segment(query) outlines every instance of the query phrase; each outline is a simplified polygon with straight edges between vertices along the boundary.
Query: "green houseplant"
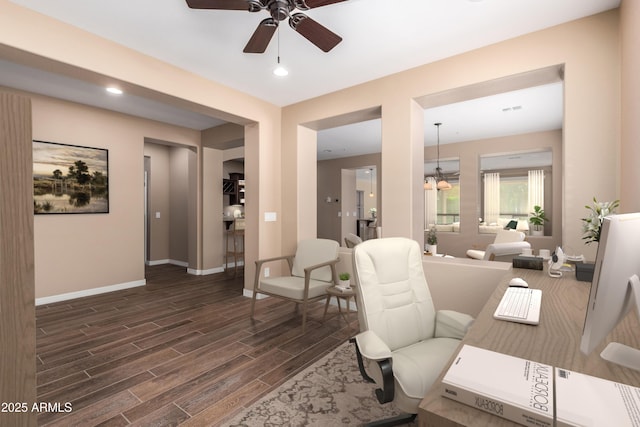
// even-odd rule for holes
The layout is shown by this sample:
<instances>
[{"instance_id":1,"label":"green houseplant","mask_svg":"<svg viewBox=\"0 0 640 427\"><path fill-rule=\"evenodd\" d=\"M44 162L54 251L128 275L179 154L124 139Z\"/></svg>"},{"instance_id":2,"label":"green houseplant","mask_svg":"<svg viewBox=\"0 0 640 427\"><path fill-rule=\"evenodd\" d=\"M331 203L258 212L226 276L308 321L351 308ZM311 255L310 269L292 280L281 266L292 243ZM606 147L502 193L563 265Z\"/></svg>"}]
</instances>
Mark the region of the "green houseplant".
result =
<instances>
[{"instance_id":1,"label":"green houseplant","mask_svg":"<svg viewBox=\"0 0 640 427\"><path fill-rule=\"evenodd\" d=\"M620 204L619 200L615 200L611 202L598 202L594 196L592 206L586 205L585 208L588 209L588 216L582 219L584 236L581 238L587 242L584 243L588 244L594 242L599 242L602 223L605 216L615 213L615 210Z\"/></svg>"},{"instance_id":2,"label":"green houseplant","mask_svg":"<svg viewBox=\"0 0 640 427\"><path fill-rule=\"evenodd\" d=\"M427 232L426 245L426 249L430 254L435 255L437 252L437 244L438 242L436 229L435 225L429 228Z\"/></svg>"},{"instance_id":3,"label":"green houseplant","mask_svg":"<svg viewBox=\"0 0 640 427\"><path fill-rule=\"evenodd\" d=\"M539 235L544 235L544 222L548 220L542 207L535 204L533 212L530 213L529 221L533 226L532 234Z\"/></svg>"},{"instance_id":4,"label":"green houseplant","mask_svg":"<svg viewBox=\"0 0 640 427\"><path fill-rule=\"evenodd\" d=\"M337 286L344 289L345 288L349 288L350 286L350 274L347 272L343 272L338 275L338 282Z\"/></svg>"}]
</instances>

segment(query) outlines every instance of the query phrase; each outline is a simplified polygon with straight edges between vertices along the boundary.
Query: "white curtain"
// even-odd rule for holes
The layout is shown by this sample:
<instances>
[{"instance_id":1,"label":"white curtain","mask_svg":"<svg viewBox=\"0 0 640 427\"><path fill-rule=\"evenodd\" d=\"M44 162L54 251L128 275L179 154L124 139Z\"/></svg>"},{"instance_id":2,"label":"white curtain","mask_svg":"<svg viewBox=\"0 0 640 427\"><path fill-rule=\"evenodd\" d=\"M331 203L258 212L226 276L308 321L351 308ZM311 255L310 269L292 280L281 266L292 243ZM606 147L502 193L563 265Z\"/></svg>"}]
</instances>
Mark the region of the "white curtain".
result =
<instances>
[{"instance_id":1,"label":"white curtain","mask_svg":"<svg viewBox=\"0 0 640 427\"><path fill-rule=\"evenodd\" d=\"M497 223L500 212L500 173L484 173L484 221L488 224Z\"/></svg>"},{"instance_id":2,"label":"white curtain","mask_svg":"<svg viewBox=\"0 0 640 427\"><path fill-rule=\"evenodd\" d=\"M534 206L539 206L544 209L544 170L529 170L528 175L528 212L532 212L534 210Z\"/></svg>"},{"instance_id":3,"label":"white curtain","mask_svg":"<svg viewBox=\"0 0 640 427\"><path fill-rule=\"evenodd\" d=\"M428 177L427 182L431 184L431 190L424 190L425 196L425 221L424 228L425 230L429 228L429 225L437 223L437 197L436 182L434 177Z\"/></svg>"}]
</instances>

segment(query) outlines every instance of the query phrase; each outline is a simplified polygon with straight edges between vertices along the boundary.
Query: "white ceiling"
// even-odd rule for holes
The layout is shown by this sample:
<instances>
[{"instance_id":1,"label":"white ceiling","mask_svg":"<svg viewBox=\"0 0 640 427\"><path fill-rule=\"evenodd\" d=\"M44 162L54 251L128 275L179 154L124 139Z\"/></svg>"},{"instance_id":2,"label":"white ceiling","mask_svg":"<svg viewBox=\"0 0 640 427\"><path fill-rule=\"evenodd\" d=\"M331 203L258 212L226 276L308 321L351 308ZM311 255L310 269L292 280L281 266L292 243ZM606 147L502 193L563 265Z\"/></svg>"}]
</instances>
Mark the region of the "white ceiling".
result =
<instances>
[{"instance_id":1,"label":"white ceiling","mask_svg":"<svg viewBox=\"0 0 640 427\"><path fill-rule=\"evenodd\" d=\"M342 43L328 53L322 52L287 25L282 25L280 33L280 57L291 73L283 79L272 75L277 55L277 39L275 35L265 54L244 54L242 50L258 23L268 16L267 12L251 13L242 11L190 10L184 0L10 0L15 3L29 8L233 88L281 106L287 105L527 33L618 7L621 0L394 0L351 0L310 10L306 14L343 37ZM192 128L203 129L223 123L219 118L186 111L128 94L119 101L105 95L100 87L46 72L0 61L0 85L19 88ZM451 142L456 138L478 139L487 129L513 133L503 127L539 107L523 93L512 100L496 100L495 107L478 106L478 101L456 106L476 109L462 121L455 122L462 114L450 106L425 111L425 123L442 120L441 143ZM367 136L366 141L375 140L375 134L380 132L380 122L376 120L344 127L342 132ZM326 133L335 141L340 129L319 132L321 141ZM501 108L523 104L523 110L501 113ZM358 143L343 141L334 152ZM427 143L435 137L425 125ZM559 119L548 114L544 123ZM493 118L482 116L477 111L494 114Z\"/></svg>"},{"instance_id":2,"label":"white ceiling","mask_svg":"<svg viewBox=\"0 0 640 427\"><path fill-rule=\"evenodd\" d=\"M563 82L553 83L444 105L426 109L424 115L425 124L424 135L425 146L436 145L437 139L437 130L434 123L440 123L440 143L444 144L535 132L561 129L563 120ZM377 119L320 131L318 133L318 160L324 160L359 155L377 153L381 152L381 120Z\"/></svg>"}]
</instances>

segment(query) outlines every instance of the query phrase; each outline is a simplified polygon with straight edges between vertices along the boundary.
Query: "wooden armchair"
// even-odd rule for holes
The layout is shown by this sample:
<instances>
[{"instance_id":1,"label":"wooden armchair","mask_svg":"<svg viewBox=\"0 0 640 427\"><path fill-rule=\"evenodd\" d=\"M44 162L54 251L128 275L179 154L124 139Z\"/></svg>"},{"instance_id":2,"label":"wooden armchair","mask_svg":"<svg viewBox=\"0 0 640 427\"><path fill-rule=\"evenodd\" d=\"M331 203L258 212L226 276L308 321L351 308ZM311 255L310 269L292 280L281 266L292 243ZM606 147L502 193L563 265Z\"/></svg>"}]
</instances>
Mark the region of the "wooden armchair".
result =
<instances>
[{"instance_id":1,"label":"wooden armchair","mask_svg":"<svg viewBox=\"0 0 640 427\"><path fill-rule=\"evenodd\" d=\"M296 303L296 311L301 303L302 306L302 332L306 331L307 308L310 301L326 298L326 289L334 284L337 279L335 266L338 261L338 242L326 239L311 239L299 242L295 255L286 255L256 261L256 270L251 307L251 318L255 317L254 313L256 297L259 293L292 301ZM273 277L261 277L264 263L286 260L289 267L289 275Z\"/></svg>"}]
</instances>

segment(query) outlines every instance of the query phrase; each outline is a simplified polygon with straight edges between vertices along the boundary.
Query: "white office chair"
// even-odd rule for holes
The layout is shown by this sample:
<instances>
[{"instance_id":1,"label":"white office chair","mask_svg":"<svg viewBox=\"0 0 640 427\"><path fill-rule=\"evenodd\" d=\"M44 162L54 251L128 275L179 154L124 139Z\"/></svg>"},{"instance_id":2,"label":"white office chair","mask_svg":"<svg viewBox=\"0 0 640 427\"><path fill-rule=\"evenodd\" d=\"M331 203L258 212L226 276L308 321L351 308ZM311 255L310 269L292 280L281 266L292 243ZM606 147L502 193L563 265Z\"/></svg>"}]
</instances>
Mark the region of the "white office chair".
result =
<instances>
[{"instance_id":1,"label":"white office chair","mask_svg":"<svg viewBox=\"0 0 640 427\"><path fill-rule=\"evenodd\" d=\"M531 249L530 243L525 241L525 234L519 231L511 230L499 230L497 233L493 243L487 246L486 250L481 250L471 249L467 250L466 254L468 258L483 260L491 260L510 261L513 257L522 253L524 249Z\"/></svg>"},{"instance_id":2,"label":"white office chair","mask_svg":"<svg viewBox=\"0 0 640 427\"><path fill-rule=\"evenodd\" d=\"M354 339L360 370L365 379L376 384L378 388L375 393L380 403L394 402L398 408L407 414L386 420L375 425L399 425L415 419L419 404L450 358L473 320L472 316L447 310L435 311L422 266L422 252L417 242L404 238L382 238L365 241L354 248L354 272L360 332Z\"/></svg>"}]
</instances>

